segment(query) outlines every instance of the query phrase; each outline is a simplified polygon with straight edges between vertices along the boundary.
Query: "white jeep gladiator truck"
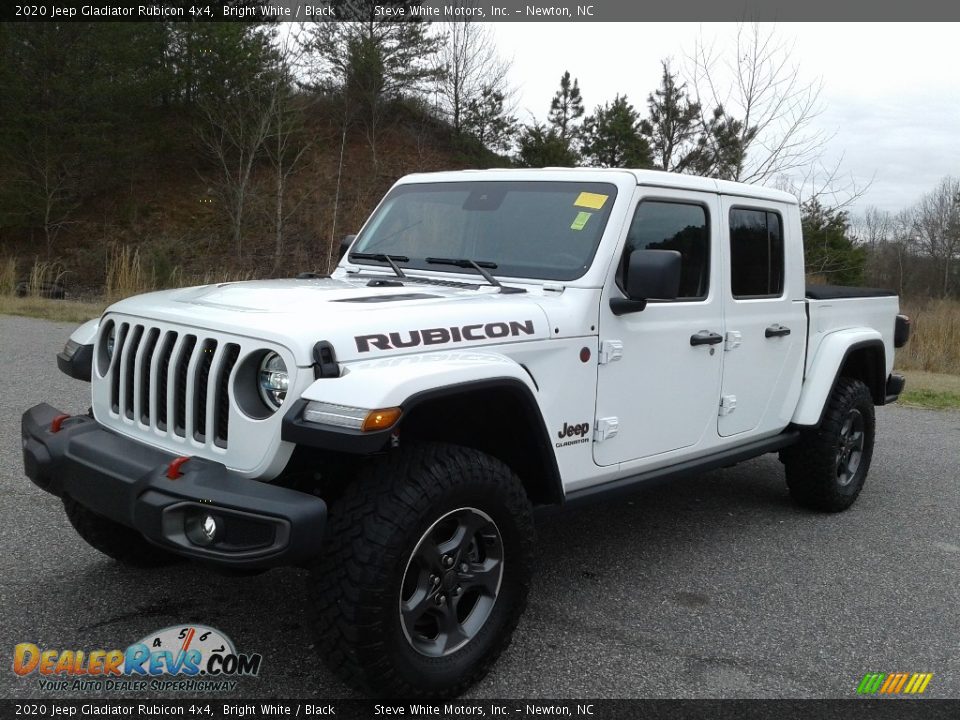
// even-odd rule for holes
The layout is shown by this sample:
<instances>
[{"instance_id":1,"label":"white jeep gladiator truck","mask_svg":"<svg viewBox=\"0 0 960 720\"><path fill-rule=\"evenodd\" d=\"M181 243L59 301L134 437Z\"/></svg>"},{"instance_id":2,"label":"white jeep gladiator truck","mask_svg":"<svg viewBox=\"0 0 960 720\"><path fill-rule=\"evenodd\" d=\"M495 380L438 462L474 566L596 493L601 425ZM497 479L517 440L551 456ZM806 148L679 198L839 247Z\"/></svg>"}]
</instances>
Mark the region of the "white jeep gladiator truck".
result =
<instances>
[{"instance_id":1,"label":"white jeep gladiator truck","mask_svg":"<svg viewBox=\"0 0 960 720\"><path fill-rule=\"evenodd\" d=\"M809 509L836 513L851 506L864 485L874 445L875 406L895 401L905 381L893 372L894 349L906 342L910 329L893 292L805 285L800 210L794 196L760 187L652 171L546 169L447 172L406 176L390 190L356 237L345 238L340 264L330 276L229 283L151 293L118 302L74 333L57 360L63 372L91 382L92 408L73 418L46 404L35 405L21 419L25 472L36 485L62 499L69 521L90 545L124 564L156 565L184 557L226 568L255 569L292 565L311 568L317 640L325 660L353 685L380 695L452 696L479 678L507 644L522 612L530 583L535 507L565 506L778 451L792 498Z\"/></svg>"}]
</instances>

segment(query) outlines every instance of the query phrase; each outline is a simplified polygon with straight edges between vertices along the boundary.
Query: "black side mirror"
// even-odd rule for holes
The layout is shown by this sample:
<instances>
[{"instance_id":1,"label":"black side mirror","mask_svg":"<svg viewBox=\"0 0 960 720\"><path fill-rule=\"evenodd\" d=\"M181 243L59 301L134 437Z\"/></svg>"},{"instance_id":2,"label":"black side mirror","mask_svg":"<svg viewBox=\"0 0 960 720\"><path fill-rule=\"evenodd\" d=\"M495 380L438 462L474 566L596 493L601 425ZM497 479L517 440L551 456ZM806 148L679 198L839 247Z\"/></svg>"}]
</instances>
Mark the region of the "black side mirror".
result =
<instances>
[{"instance_id":1,"label":"black side mirror","mask_svg":"<svg viewBox=\"0 0 960 720\"><path fill-rule=\"evenodd\" d=\"M645 308L648 300L674 300L678 296L680 284L682 257L678 251L670 250L653 250L639 249L631 252L627 264L624 281L626 298L611 298L610 305L612 312L617 315L641 311Z\"/></svg>"},{"instance_id":2,"label":"black side mirror","mask_svg":"<svg viewBox=\"0 0 960 720\"><path fill-rule=\"evenodd\" d=\"M356 234L351 234L343 237L340 243L340 245L338 257L338 261L342 259L349 249L353 242L357 238Z\"/></svg>"}]
</instances>

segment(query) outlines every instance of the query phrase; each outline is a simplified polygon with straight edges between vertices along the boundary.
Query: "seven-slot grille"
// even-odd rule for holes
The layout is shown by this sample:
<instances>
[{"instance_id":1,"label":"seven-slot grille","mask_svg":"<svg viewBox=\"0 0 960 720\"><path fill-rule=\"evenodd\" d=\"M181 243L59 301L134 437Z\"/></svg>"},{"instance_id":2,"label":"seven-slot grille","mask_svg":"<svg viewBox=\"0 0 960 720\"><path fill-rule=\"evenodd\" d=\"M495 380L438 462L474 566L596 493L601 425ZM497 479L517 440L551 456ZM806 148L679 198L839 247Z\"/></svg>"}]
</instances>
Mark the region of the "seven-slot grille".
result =
<instances>
[{"instance_id":1,"label":"seven-slot grille","mask_svg":"<svg viewBox=\"0 0 960 720\"><path fill-rule=\"evenodd\" d=\"M229 435L229 404L228 389L230 375L240 355L240 347L237 343L224 342L190 333L151 327L139 323L117 322L114 354L107 372L107 379L110 384L110 404L112 412L120 417L157 430L170 436L189 438L208 446L227 447Z\"/></svg>"}]
</instances>

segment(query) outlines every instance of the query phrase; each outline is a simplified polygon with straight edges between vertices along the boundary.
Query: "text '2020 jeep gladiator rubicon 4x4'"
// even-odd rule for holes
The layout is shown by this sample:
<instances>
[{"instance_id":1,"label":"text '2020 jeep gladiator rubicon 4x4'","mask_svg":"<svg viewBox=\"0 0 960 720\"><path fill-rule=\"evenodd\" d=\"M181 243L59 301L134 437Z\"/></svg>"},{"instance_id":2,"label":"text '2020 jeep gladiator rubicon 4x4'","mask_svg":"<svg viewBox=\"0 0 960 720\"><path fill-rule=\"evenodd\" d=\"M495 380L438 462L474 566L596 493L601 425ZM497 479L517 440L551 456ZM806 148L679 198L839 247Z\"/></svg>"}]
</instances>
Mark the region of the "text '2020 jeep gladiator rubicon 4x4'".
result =
<instances>
[{"instance_id":1,"label":"text '2020 jeep gladiator rubicon 4x4'","mask_svg":"<svg viewBox=\"0 0 960 720\"><path fill-rule=\"evenodd\" d=\"M293 565L311 568L319 646L327 662L353 684L383 695L453 695L477 679L506 645L524 606L531 574L534 506L569 504L636 486L651 479L684 475L779 451L791 495L806 508L834 512L850 507L863 487L874 445L874 407L896 399L904 380L893 373L894 347L906 342L909 327L892 292L806 286L797 199L776 190L652 171L544 169L451 172L404 177L385 196L330 277L231 283L153 293L123 300L74 333L57 362L66 373L92 382L92 412L72 418L43 403L23 414L24 469L35 484L62 499L69 521L92 546L122 562L146 566L183 556L235 569Z\"/></svg>"}]
</instances>

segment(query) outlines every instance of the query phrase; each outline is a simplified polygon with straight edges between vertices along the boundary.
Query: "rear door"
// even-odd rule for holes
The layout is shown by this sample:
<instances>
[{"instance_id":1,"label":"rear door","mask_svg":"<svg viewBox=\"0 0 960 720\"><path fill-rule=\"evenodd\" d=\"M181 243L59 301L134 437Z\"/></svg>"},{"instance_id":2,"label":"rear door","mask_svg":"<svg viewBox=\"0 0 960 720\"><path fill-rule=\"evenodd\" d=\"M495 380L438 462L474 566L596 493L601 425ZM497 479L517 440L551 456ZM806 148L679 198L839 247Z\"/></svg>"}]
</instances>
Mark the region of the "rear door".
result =
<instances>
[{"instance_id":1,"label":"rear door","mask_svg":"<svg viewBox=\"0 0 960 720\"><path fill-rule=\"evenodd\" d=\"M718 422L719 436L726 437L742 434L761 435L781 430L789 421L801 387L806 333L806 317L801 276L787 269L801 266L802 244L800 238L785 238L793 206L721 195L721 207L724 226L722 248L725 281L722 300L725 324L723 375Z\"/></svg>"},{"instance_id":2,"label":"rear door","mask_svg":"<svg viewBox=\"0 0 960 720\"><path fill-rule=\"evenodd\" d=\"M720 231L718 196L711 193L645 188L637 199L627 236L604 290L600 311L601 362L598 366L597 410L594 458L597 465L606 466L680 451L685 455L706 440L715 440L717 406L721 380L722 342L722 294L720 283L719 237ZM624 258L634 248L678 250L682 257L680 297L673 301L649 301L644 311L616 316L609 307L610 297L623 297Z\"/></svg>"}]
</instances>

